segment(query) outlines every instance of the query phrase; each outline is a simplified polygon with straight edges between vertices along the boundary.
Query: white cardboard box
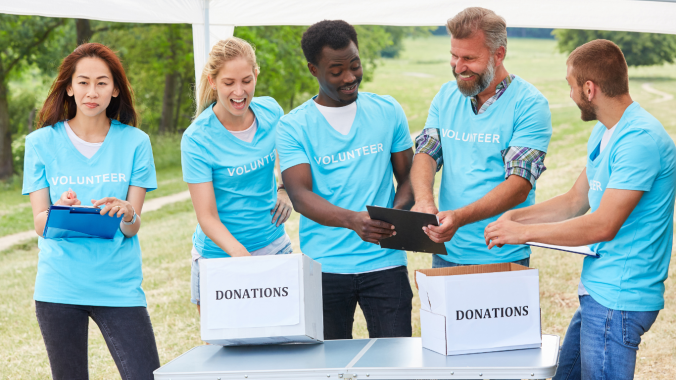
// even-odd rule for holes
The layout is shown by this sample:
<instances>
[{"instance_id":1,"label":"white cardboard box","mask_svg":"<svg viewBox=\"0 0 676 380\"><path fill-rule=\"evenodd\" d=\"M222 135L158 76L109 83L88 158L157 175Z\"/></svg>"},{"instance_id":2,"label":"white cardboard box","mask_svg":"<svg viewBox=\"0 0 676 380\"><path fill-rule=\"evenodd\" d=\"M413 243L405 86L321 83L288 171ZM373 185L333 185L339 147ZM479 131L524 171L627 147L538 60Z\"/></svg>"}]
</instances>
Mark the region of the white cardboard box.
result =
<instances>
[{"instance_id":1,"label":"white cardboard box","mask_svg":"<svg viewBox=\"0 0 676 380\"><path fill-rule=\"evenodd\" d=\"M422 342L423 347L445 355L454 355L541 347L541 328L539 294L539 279L538 270L511 263L444 268L416 270L416 281L421 301L420 313Z\"/></svg>"},{"instance_id":2,"label":"white cardboard box","mask_svg":"<svg viewBox=\"0 0 676 380\"><path fill-rule=\"evenodd\" d=\"M205 259L199 261L200 271L201 337L203 341L218 345L256 345L286 343L317 343L323 341L322 265L303 254Z\"/></svg>"}]
</instances>

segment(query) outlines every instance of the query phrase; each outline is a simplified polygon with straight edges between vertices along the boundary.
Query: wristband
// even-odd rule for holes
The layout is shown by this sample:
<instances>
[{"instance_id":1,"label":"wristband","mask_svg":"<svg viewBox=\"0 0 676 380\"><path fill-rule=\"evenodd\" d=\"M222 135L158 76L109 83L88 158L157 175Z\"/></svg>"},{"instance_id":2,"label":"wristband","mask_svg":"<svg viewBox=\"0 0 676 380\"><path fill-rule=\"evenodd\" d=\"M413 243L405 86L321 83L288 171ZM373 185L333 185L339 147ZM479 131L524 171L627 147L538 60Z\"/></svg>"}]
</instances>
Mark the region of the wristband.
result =
<instances>
[{"instance_id":1,"label":"wristband","mask_svg":"<svg viewBox=\"0 0 676 380\"><path fill-rule=\"evenodd\" d=\"M132 205L133 215L132 220L129 222L124 221L124 218L122 221L123 224L126 225L132 225L136 222L137 218L137 214L136 214L134 209Z\"/></svg>"}]
</instances>

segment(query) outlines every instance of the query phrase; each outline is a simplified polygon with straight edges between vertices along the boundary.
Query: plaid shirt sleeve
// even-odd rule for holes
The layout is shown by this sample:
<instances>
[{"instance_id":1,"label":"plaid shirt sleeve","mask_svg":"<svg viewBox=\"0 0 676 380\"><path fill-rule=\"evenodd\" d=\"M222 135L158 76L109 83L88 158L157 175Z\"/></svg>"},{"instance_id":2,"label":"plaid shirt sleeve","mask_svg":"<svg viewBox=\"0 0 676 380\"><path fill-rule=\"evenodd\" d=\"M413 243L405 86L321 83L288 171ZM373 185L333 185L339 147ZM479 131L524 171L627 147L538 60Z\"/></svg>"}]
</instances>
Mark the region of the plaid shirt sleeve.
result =
<instances>
[{"instance_id":1,"label":"plaid shirt sleeve","mask_svg":"<svg viewBox=\"0 0 676 380\"><path fill-rule=\"evenodd\" d=\"M503 159L505 171L505 180L511 175L517 175L529 181L534 188L535 182L546 169L544 162L546 153L535 149L524 147L512 146L501 152Z\"/></svg>"},{"instance_id":2,"label":"plaid shirt sleeve","mask_svg":"<svg viewBox=\"0 0 676 380\"><path fill-rule=\"evenodd\" d=\"M416 149L415 154L424 153L432 157L437 163L437 173L443 165L443 160L442 149L439 134L439 129L433 128L427 128L422 131L415 141Z\"/></svg>"}]
</instances>

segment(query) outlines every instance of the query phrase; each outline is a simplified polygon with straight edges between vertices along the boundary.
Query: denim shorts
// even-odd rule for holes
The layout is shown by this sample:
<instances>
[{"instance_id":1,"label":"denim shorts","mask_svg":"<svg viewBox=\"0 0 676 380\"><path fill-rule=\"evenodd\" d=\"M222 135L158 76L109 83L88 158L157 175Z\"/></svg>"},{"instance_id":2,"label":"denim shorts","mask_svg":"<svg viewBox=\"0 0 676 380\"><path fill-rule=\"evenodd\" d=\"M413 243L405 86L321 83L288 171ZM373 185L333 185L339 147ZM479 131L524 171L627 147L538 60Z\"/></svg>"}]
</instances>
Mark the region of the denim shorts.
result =
<instances>
[{"instance_id":1,"label":"denim shorts","mask_svg":"<svg viewBox=\"0 0 676 380\"><path fill-rule=\"evenodd\" d=\"M193 304L200 305L199 299L200 289L199 281L200 277L199 261L204 260L209 260L203 257L200 257L196 260L192 260L191 273L191 301ZM275 254L277 255L282 254L289 254L293 251L291 242L289 242Z\"/></svg>"}]
</instances>

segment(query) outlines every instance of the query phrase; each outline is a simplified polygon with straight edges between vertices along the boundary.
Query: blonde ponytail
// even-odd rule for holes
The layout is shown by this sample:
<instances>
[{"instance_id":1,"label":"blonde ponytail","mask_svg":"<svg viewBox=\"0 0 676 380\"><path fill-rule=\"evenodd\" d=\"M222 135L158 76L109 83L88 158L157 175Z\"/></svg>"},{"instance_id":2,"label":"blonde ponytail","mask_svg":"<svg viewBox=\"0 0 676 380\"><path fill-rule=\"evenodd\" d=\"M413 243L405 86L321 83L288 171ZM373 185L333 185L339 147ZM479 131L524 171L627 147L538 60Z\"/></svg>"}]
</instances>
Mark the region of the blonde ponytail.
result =
<instances>
[{"instance_id":1,"label":"blonde ponytail","mask_svg":"<svg viewBox=\"0 0 676 380\"><path fill-rule=\"evenodd\" d=\"M203 69L201 77L196 89L196 107L195 118L197 118L206 108L217 100L217 91L212 88L208 79L210 77L214 80L225 63L237 58L243 58L250 62L254 73L259 73L259 67L256 62L256 57L253 47L245 40L235 37L231 37L219 41L212 49L209 55L208 61Z\"/></svg>"}]
</instances>

